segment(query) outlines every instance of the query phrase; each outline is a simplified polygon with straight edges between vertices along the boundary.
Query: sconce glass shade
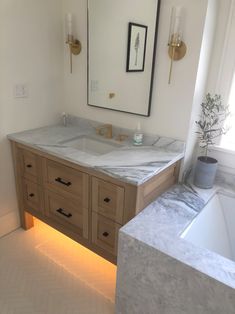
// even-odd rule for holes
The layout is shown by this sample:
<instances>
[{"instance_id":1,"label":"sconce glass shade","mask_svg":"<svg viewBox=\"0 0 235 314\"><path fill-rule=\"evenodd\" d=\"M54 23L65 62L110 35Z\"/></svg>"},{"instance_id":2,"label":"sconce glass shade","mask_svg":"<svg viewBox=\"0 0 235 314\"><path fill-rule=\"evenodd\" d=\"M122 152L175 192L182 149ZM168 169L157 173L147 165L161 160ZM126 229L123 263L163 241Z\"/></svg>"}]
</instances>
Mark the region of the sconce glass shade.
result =
<instances>
[{"instance_id":1,"label":"sconce glass shade","mask_svg":"<svg viewBox=\"0 0 235 314\"><path fill-rule=\"evenodd\" d=\"M169 46L173 46L178 47L181 45L182 37L183 37L182 22L181 11L182 11L181 7L173 7L171 13L171 18L169 34L168 43Z\"/></svg>"},{"instance_id":2,"label":"sconce glass shade","mask_svg":"<svg viewBox=\"0 0 235 314\"><path fill-rule=\"evenodd\" d=\"M68 44L70 53L70 73L72 73L73 66L72 63L72 55L79 55L81 51L82 47L80 41L73 36L73 18L71 13L67 13L65 16L65 28L66 40L66 44Z\"/></svg>"},{"instance_id":3,"label":"sconce glass shade","mask_svg":"<svg viewBox=\"0 0 235 314\"><path fill-rule=\"evenodd\" d=\"M182 38L183 37L182 16L182 11L181 7L177 7L177 8L173 7L171 11L170 29L169 32L168 44L169 48L168 49L168 53L171 59L169 75L168 84L172 83L171 82L172 70L173 65L173 61L176 61L181 59L185 56L187 48Z\"/></svg>"},{"instance_id":4,"label":"sconce glass shade","mask_svg":"<svg viewBox=\"0 0 235 314\"><path fill-rule=\"evenodd\" d=\"M65 16L65 33L67 38L66 38L69 43L73 38L73 20L72 15L71 13L67 13Z\"/></svg>"}]
</instances>

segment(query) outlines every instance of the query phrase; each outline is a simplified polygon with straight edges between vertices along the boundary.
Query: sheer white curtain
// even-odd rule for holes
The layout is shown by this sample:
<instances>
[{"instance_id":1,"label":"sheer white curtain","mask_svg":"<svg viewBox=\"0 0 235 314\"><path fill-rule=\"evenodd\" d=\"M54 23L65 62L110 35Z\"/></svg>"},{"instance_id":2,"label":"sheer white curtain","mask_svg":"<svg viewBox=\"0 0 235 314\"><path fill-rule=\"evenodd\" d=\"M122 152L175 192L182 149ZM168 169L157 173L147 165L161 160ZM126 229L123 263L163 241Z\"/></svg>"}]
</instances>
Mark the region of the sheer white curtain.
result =
<instances>
[{"instance_id":1,"label":"sheer white curtain","mask_svg":"<svg viewBox=\"0 0 235 314\"><path fill-rule=\"evenodd\" d=\"M228 119L227 123L226 123L229 128L229 131L225 134L227 135L222 136L220 144L220 146L224 148L234 150L235 152L235 76L234 74L233 78L230 92L228 101L231 114L231 115ZM234 52L234 56L235 58L235 54ZM235 37L234 40L235 42Z\"/></svg>"},{"instance_id":2,"label":"sheer white curtain","mask_svg":"<svg viewBox=\"0 0 235 314\"><path fill-rule=\"evenodd\" d=\"M227 22L226 36L224 41L223 54L221 62L220 71L217 83L217 89L222 96L224 102L229 104L230 108L231 115L228 119L227 126L230 126L230 130L223 136L221 138L219 146L223 148L235 151L235 0L230 0L230 13Z\"/></svg>"}]
</instances>

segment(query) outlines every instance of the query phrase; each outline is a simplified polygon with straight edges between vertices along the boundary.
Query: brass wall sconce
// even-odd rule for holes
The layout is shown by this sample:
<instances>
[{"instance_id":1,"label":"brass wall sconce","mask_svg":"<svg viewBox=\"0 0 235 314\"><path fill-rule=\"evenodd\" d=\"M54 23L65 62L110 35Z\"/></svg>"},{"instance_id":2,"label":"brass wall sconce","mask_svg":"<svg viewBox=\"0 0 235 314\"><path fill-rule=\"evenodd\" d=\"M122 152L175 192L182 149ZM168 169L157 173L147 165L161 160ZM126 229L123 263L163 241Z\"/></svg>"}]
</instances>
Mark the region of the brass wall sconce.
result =
<instances>
[{"instance_id":1,"label":"brass wall sconce","mask_svg":"<svg viewBox=\"0 0 235 314\"><path fill-rule=\"evenodd\" d=\"M75 55L79 55L81 51L82 47L80 41L74 38L73 33L73 24L72 15L73 14L69 13L67 14L66 15L66 25L67 29L66 34L67 32L67 37L66 44L68 44L70 52L70 72L71 74L73 69L72 62L72 56Z\"/></svg>"},{"instance_id":2,"label":"brass wall sconce","mask_svg":"<svg viewBox=\"0 0 235 314\"><path fill-rule=\"evenodd\" d=\"M182 59L185 56L187 48L185 44L182 39L183 35L182 26L182 12L181 7L177 7L177 8L173 7L171 13L171 21L169 34L168 45L169 46L168 50L168 54L171 60L170 67L168 83L169 85L171 82L172 71L173 65L173 61L177 61Z\"/></svg>"}]
</instances>

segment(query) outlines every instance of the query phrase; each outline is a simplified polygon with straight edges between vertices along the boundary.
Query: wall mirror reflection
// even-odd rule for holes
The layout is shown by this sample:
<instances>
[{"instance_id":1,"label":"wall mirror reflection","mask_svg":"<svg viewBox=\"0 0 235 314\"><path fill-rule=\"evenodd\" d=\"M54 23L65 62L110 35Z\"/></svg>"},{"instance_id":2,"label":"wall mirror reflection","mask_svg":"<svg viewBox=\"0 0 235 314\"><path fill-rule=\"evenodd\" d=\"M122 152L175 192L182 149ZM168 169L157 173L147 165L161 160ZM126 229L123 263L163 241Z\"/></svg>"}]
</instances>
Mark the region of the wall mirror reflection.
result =
<instances>
[{"instance_id":1,"label":"wall mirror reflection","mask_svg":"<svg viewBox=\"0 0 235 314\"><path fill-rule=\"evenodd\" d=\"M154 69L155 54L157 38L157 30L160 4L160 0L88 0L88 105L145 116L149 116L150 112Z\"/></svg>"}]
</instances>

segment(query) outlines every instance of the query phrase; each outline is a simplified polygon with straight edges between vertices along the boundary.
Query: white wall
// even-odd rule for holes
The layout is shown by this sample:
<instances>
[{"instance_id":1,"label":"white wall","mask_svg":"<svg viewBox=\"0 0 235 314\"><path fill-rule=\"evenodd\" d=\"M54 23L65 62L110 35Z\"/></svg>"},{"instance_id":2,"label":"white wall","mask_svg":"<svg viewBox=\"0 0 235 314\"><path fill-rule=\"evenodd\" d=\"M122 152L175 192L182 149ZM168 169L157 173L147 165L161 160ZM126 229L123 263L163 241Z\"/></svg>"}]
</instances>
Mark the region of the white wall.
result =
<instances>
[{"instance_id":1,"label":"white wall","mask_svg":"<svg viewBox=\"0 0 235 314\"><path fill-rule=\"evenodd\" d=\"M77 24L77 34L83 45L83 49L81 55L74 58L74 71L72 75L69 72L69 58L67 48L65 51L65 94L66 104L65 109L68 113L88 118L94 118L102 122L108 122L119 125L123 127L135 128L137 121L141 122L144 131L156 133L160 135L168 136L186 140L188 135L188 123L190 119L193 101L200 54L208 0L164 0L161 5L157 52L156 59L156 68L155 79L153 89L153 98L151 114L150 118L139 117L123 113L113 112L108 110L95 108L87 106L87 92L86 88L87 76L86 72L87 62L86 58L87 52L86 40L87 32L87 7L86 0L63 0L63 13L70 12L74 14ZM168 86L168 77L170 60L167 54L167 46L171 7L174 5L180 5L184 8L185 14L185 32L184 36L188 49L186 56L180 61L174 63L173 68L172 83Z\"/></svg>"},{"instance_id":2,"label":"white wall","mask_svg":"<svg viewBox=\"0 0 235 314\"><path fill-rule=\"evenodd\" d=\"M45 125L55 122L62 107L63 96L62 92L63 82L63 46L62 35L61 4L61 0L1 0L0 5L0 84L1 88L0 93L0 201L0 236L10 231L18 226L17 204L16 199L13 170L9 143L6 138L7 134L15 132ZM29 97L16 100L13 96L13 86L20 83L27 84Z\"/></svg>"}]
</instances>

